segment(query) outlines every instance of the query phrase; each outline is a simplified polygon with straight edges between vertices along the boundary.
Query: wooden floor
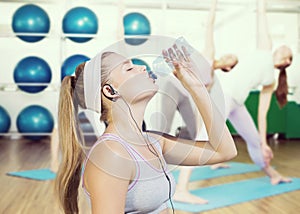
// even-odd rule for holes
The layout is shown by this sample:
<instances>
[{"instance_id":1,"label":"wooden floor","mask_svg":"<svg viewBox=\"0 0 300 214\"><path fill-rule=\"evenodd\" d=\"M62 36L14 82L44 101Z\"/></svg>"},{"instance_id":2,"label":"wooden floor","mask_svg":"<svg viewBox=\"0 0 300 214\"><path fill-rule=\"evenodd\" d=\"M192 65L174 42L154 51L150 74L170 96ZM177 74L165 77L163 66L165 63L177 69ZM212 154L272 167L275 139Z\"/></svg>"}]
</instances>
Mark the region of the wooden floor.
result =
<instances>
[{"instance_id":1,"label":"wooden floor","mask_svg":"<svg viewBox=\"0 0 300 214\"><path fill-rule=\"evenodd\" d=\"M0 178L1 199L0 200L0 214L53 214L60 213L53 191L53 181L39 181L31 180L15 177L7 176L6 173L12 171L28 170L39 168L46 168L50 166L50 151L49 138L39 142L33 142L25 139L13 140L7 137L0 137L0 159L1 163L0 168L1 173ZM300 191L294 191L288 193L253 201L213 210L201 213L205 214L234 214L238 213L247 214L296 214L300 213ZM276 143L272 140L270 140L275 157L272 163L281 173L290 177L300 177L300 140L280 140ZM190 188L205 187L222 183L264 176L263 172L257 172L231 176L190 183ZM239 153L233 161L251 163L243 141L239 138L235 138ZM81 191L80 198L80 208L82 214L90 213L89 206L86 201L84 196ZM176 211L177 214L186 214L189 212ZM224 197L228 197L228 193L224 193Z\"/></svg>"}]
</instances>

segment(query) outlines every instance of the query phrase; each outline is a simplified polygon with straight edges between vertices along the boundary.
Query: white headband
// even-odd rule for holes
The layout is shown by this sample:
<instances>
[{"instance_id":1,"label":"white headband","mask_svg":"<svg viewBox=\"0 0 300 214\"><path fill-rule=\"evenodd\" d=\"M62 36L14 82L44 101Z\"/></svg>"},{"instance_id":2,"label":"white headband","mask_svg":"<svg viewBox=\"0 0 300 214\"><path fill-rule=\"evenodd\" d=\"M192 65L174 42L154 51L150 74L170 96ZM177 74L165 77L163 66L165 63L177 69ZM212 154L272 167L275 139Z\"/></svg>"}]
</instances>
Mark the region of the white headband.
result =
<instances>
[{"instance_id":1,"label":"white headband","mask_svg":"<svg viewBox=\"0 0 300 214\"><path fill-rule=\"evenodd\" d=\"M85 63L83 75L84 87L84 96L85 100L86 108L92 111L96 112L100 114L101 112L101 57L102 53L99 53L94 57L90 60Z\"/></svg>"},{"instance_id":2,"label":"white headband","mask_svg":"<svg viewBox=\"0 0 300 214\"><path fill-rule=\"evenodd\" d=\"M101 110L101 57L102 53L99 53L94 57L90 60L85 63L83 75L84 89L84 96L86 108L90 111L84 111L88 119L92 125L95 133L98 138L102 134L105 129L105 125L104 124L100 122Z\"/></svg>"}]
</instances>

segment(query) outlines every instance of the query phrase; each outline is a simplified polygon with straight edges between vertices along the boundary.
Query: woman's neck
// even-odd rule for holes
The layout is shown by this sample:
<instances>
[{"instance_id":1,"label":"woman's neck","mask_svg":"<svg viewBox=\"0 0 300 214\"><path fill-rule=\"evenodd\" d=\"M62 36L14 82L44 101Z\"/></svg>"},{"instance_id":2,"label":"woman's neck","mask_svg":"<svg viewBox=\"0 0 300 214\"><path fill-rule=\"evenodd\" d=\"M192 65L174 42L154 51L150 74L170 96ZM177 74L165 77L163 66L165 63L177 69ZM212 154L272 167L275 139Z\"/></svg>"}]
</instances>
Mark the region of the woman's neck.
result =
<instances>
[{"instance_id":1,"label":"woman's neck","mask_svg":"<svg viewBox=\"0 0 300 214\"><path fill-rule=\"evenodd\" d=\"M126 103L122 100L118 100L113 107L112 111L113 113L111 119L107 128L107 132L112 132L117 134L123 138L129 140L129 141L134 140L141 137L142 127L144 118L144 114L146 106L146 105L141 103L137 103L133 105Z\"/></svg>"}]
</instances>

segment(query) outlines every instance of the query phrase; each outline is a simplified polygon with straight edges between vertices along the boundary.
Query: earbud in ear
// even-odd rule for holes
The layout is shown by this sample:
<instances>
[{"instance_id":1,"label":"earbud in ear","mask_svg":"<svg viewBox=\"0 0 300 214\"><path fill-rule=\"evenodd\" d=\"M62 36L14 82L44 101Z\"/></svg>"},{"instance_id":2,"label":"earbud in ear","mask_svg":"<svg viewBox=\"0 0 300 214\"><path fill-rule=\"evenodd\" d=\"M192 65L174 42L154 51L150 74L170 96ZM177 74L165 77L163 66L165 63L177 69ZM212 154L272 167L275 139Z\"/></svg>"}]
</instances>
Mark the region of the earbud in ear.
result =
<instances>
[{"instance_id":1,"label":"earbud in ear","mask_svg":"<svg viewBox=\"0 0 300 214\"><path fill-rule=\"evenodd\" d=\"M110 85L109 86L111 90L110 93L111 95L115 95L116 93L115 89Z\"/></svg>"},{"instance_id":2,"label":"earbud in ear","mask_svg":"<svg viewBox=\"0 0 300 214\"><path fill-rule=\"evenodd\" d=\"M105 88L103 87L108 86L110 89L110 94L112 95L116 94L116 90L109 84L106 84L102 87Z\"/></svg>"},{"instance_id":3,"label":"earbud in ear","mask_svg":"<svg viewBox=\"0 0 300 214\"><path fill-rule=\"evenodd\" d=\"M109 97L105 94L103 90L105 86L108 86L110 89L110 93L111 95L120 94L109 84L105 84L102 89L102 92L104 96L108 99L112 101L116 101L115 98L111 97Z\"/></svg>"}]
</instances>

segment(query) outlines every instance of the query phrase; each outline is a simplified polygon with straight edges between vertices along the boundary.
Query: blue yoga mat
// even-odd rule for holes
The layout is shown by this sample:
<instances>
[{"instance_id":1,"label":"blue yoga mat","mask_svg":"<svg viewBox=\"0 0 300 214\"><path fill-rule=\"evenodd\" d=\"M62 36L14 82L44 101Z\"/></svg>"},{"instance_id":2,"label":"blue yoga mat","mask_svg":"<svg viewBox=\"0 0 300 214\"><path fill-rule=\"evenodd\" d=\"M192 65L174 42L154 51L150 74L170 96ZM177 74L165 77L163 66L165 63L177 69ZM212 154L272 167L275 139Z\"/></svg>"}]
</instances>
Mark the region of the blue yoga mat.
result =
<instances>
[{"instance_id":1,"label":"blue yoga mat","mask_svg":"<svg viewBox=\"0 0 300 214\"><path fill-rule=\"evenodd\" d=\"M226 163L231 167L229 168L225 168L213 169L212 170L210 166L203 166L194 168L190 177L190 181L204 180L207 179L225 176L239 174L247 173L251 172L260 171L261 169L257 166L258 165L235 162L228 162L230 163ZM179 172L179 170L177 170L172 172L174 177L176 181L178 180Z\"/></svg>"},{"instance_id":2,"label":"blue yoga mat","mask_svg":"<svg viewBox=\"0 0 300 214\"><path fill-rule=\"evenodd\" d=\"M275 195L297 190L300 190L300 178L292 178L293 182L289 183L283 183L276 185L272 185L270 182L269 177L259 177L261 178L250 179L208 187L195 190L190 192L209 201L209 204L199 205L189 204L185 203L181 203L173 201L174 207L175 209L180 210L191 212L200 212L214 209L232 205L253 200Z\"/></svg>"},{"instance_id":3,"label":"blue yoga mat","mask_svg":"<svg viewBox=\"0 0 300 214\"><path fill-rule=\"evenodd\" d=\"M56 174L49 169L45 168L46 169L41 169L29 170L25 171L11 172L7 173L7 175L19 177L31 179L36 180L51 180L55 178L56 176Z\"/></svg>"},{"instance_id":4,"label":"blue yoga mat","mask_svg":"<svg viewBox=\"0 0 300 214\"><path fill-rule=\"evenodd\" d=\"M240 174L250 172L257 171L261 170L257 166L253 164L249 164L234 162L230 162L227 164L231 167L222 169L224 168L214 170L209 167L211 166L206 166L198 167L194 168L190 178L191 181L202 180L223 176L238 174ZM7 175L20 177L37 180L51 180L55 178L56 174L49 169L45 168L43 169L28 170L24 171L12 172L7 173ZM179 171L177 170L172 173L174 174L175 180L177 180L178 179Z\"/></svg>"}]
</instances>

